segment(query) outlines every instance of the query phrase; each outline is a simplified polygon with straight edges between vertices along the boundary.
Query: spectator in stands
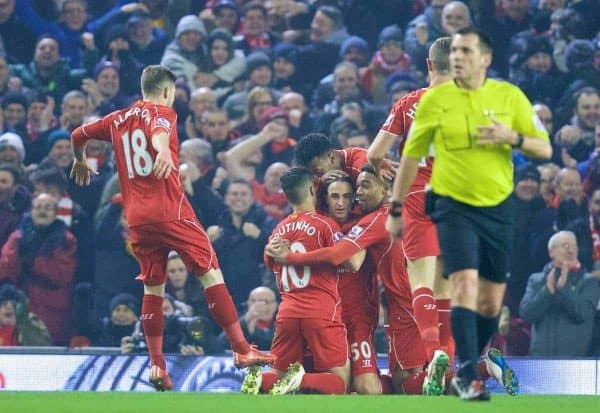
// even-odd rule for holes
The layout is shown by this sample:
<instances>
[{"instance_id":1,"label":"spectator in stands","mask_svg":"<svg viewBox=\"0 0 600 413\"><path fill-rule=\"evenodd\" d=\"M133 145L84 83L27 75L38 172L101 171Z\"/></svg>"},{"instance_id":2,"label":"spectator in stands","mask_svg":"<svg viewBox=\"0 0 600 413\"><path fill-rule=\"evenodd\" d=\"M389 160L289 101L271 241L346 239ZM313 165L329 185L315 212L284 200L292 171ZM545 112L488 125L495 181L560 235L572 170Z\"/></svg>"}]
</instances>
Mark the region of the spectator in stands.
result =
<instances>
[{"instance_id":1,"label":"spectator in stands","mask_svg":"<svg viewBox=\"0 0 600 413\"><path fill-rule=\"evenodd\" d=\"M125 338L131 338L134 332L139 312L139 303L133 295L126 293L119 293L112 298L107 309L110 315L102 318L98 337L93 344L94 346L107 347L123 347L124 343L129 341Z\"/></svg>"},{"instance_id":2,"label":"spectator in stands","mask_svg":"<svg viewBox=\"0 0 600 413\"><path fill-rule=\"evenodd\" d=\"M536 217L545 207L544 201L539 192L541 177L537 167L531 163L526 163L516 168L514 180L515 189L512 195L513 202L514 224L515 233L513 237L512 254L510 258L509 269L510 276L507 281L507 294L505 301L512 314L517 314L520 302L525 290L529 276L536 270L530 257L533 253L531 241L532 227Z\"/></svg>"},{"instance_id":3,"label":"spectator in stands","mask_svg":"<svg viewBox=\"0 0 600 413\"><path fill-rule=\"evenodd\" d=\"M43 159L47 152L47 139L49 134L58 124L58 120L54 115L55 102L51 97L40 94L35 94L28 108L27 117L27 121L25 127L26 132L23 136L26 150L26 156L24 163L28 165L32 163L38 163Z\"/></svg>"},{"instance_id":4,"label":"spectator in stands","mask_svg":"<svg viewBox=\"0 0 600 413\"><path fill-rule=\"evenodd\" d=\"M579 254L578 259L588 271L593 272L600 270L600 188L596 188L589 197L588 206L588 217L584 217L574 221L567 227L576 235Z\"/></svg>"},{"instance_id":5,"label":"spectator in stands","mask_svg":"<svg viewBox=\"0 0 600 413\"><path fill-rule=\"evenodd\" d=\"M537 36L525 40L524 49L516 56L516 60L512 64L509 80L521 88L531 101L541 102L553 106L558 101L566 86L564 75L557 68L552 59L552 55L553 51L552 46L546 37Z\"/></svg>"},{"instance_id":6,"label":"spectator in stands","mask_svg":"<svg viewBox=\"0 0 600 413\"><path fill-rule=\"evenodd\" d=\"M39 36L46 34L50 34L58 40L59 44L60 54L69 64L71 68L81 68L82 35L85 31L88 18L87 9L87 2L84 0L63 0L59 6L59 23L48 21L41 17L34 8L31 0L18 0L15 12L30 29Z\"/></svg>"},{"instance_id":7,"label":"spectator in stands","mask_svg":"<svg viewBox=\"0 0 600 413\"><path fill-rule=\"evenodd\" d=\"M334 97L328 102L319 102L320 98L316 98L316 109L322 109L326 114L335 115L339 114L341 108L341 104L351 99L363 100L362 90L360 89L358 68L352 62L341 62L336 67L333 73L333 89Z\"/></svg>"},{"instance_id":8,"label":"spectator in stands","mask_svg":"<svg viewBox=\"0 0 600 413\"><path fill-rule=\"evenodd\" d=\"M278 99L282 93L270 88L273 75L273 71L270 58L262 52L254 52L246 58L246 85L245 89L230 96L224 101L223 108L227 111L230 118L235 119L241 118L245 114L247 118L250 114L247 109L250 104L250 92L259 87L267 90L271 96L271 106L274 99ZM239 134L243 135L257 132L257 129L248 130L242 129Z\"/></svg>"},{"instance_id":9,"label":"spectator in stands","mask_svg":"<svg viewBox=\"0 0 600 413\"><path fill-rule=\"evenodd\" d=\"M250 293L246 302L247 310L240 318L240 323L245 336L249 341L257 345L260 350L269 350L274 337L275 329L274 320L278 304L275 293L268 287L261 286L253 289ZM222 337L223 342L226 339Z\"/></svg>"},{"instance_id":10,"label":"spectator in stands","mask_svg":"<svg viewBox=\"0 0 600 413\"><path fill-rule=\"evenodd\" d=\"M310 24L309 39L309 44L300 47L299 58L301 71L305 76L306 81L312 85L316 85L323 77L332 72L338 60L340 46L349 35L346 30L342 13L336 6L324 5L318 8ZM319 65L314 63L319 61Z\"/></svg>"},{"instance_id":11,"label":"spectator in stands","mask_svg":"<svg viewBox=\"0 0 600 413\"><path fill-rule=\"evenodd\" d=\"M370 64L362 76L362 85L365 93L375 105L383 106L387 103L388 99L385 87L386 81L389 75L399 72L409 73L410 68L411 58L403 51L403 41L402 30L398 27L394 25L385 28L380 32L378 43L378 50L376 51Z\"/></svg>"},{"instance_id":12,"label":"spectator in stands","mask_svg":"<svg viewBox=\"0 0 600 413\"><path fill-rule=\"evenodd\" d=\"M62 100L60 122L60 129L66 131L72 132L77 127L82 125L84 117L89 114L89 109L86 95L79 90L72 90L65 94Z\"/></svg>"},{"instance_id":13,"label":"spectator in stands","mask_svg":"<svg viewBox=\"0 0 600 413\"><path fill-rule=\"evenodd\" d=\"M264 183L260 184L256 182L253 185L253 194L256 202L262 206L269 216L278 221L282 220L286 216L291 213L291 209L286 197L282 190L280 180L282 175L289 170L289 165L282 162L273 162L266 170L264 176Z\"/></svg>"},{"instance_id":14,"label":"spectator in stands","mask_svg":"<svg viewBox=\"0 0 600 413\"><path fill-rule=\"evenodd\" d=\"M167 34L161 29L153 26L151 17L148 13L142 12L138 12L130 15L126 23L126 27L130 42L130 49L133 56L137 61L141 62L143 66L155 64L159 64L162 56L169 40Z\"/></svg>"},{"instance_id":15,"label":"spectator in stands","mask_svg":"<svg viewBox=\"0 0 600 413\"><path fill-rule=\"evenodd\" d=\"M195 88L194 81L194 74L203 67L206 61L206 53L204 43L207 37L206 30L201 20L196 15L188 15L181 18L177 25L175 39L167 47L162 57L161 64L169 68L176 76L184 78L191 89Z\"/></svg>"},{"instance_id":16,"label":"spectator in stands","mask_svg":"<svg viewBox=\"0 0 600 413\"><path fill-rule=\"evenodd\" d=\"M25 186L21 185L21 175L17 166L9 163L0 163L0 246L4 245L11 233L16 229L24 213L30 208L30 196L29 192Z\"/></svg>"},{"instance_id":17,"label":"spectator in stands","mask_svg":"<svg viewBox=\"0 0 600 413\"><path fill-rule=\"evenodd\" d=\"M139 264L133 252L127 223L122 206L122 197L120 193L112 197L112 202L103 208L95 229L95 264L94 297L96 314L101 317L105 316L111 299L118 293L128 293L137 298L142 292L142 284L134 278L140 271Z\"/></svg>"},{"instance_id":18,"label":"spectator in stands","mask_svg":"<svg viewBox=\"0 0 600 413\"><path fill-rule=\"evenodd\" d=\"M36 36L31 27L26 24L15 12L15 4L17 0L7 0L2 2L0 9L0 38L5 39L11 39L4 44L6 56L9 63L26 63L30 61L32 57L32 53L35 47Z\"/></svg>"},{"instance_id":19,"label":"spectator in stands","mask_svg":"<svg viewBox=\"0 0 600 413\"><path fill-rule=\"evenodd\" d=\"M492 64L492 68L498 72L502 76L506 77L508 73L508 48L511 37L520 32L528 30L532 24L528 0L501 0L500 5L500 13L495 13L495 6L494 2L482 2L480 5L478 26L485 30L491 38L494 48L494 58Z\"/></svg>"},{"instance_id":20,"label":"spectator in stands","mask_svg":"<svg viewBox=\"0 0 600 413\"><path fill-rule=\"evenodd\" d=\"M194 76L194 83L196 87L204 87L211 88L217 99L223 99L232 92L233 82L243 74L246 68L245 58L242 52L235 50L232 36L224 29L215 29L209 36L207 41L208 55L208 61L203 70L198 71Z\"/></svg>"},{"instance_id":21,"label":"spectator in stands","mask_svg":"<svg viewBox=\"0 0 600 413\"><path fill-rule=\"evenodd\" d=\"M546 204L547 207L551 207L551 206L556 195L556 185L555 187L556 176L560 170L557 164L550 163L546 163L538 166L538 170L540 173L540 186L539 191Z\"/></svg>"},{"instance_id":22,"label":"spectator in stands","mask_svg":"<svg viewBox=\"0 0 600 413\"><path fill-rule=\"evenodd\" d=\"M33 185L35 194L46 193L53 197L58 203L58 209L55 215L58 220L62 221L73 235L77 241L76 260L77 265L75 279L75 284L82 282L92 282L94 275L94 234L93 226L90 217L77 202L72 199L67 191L68 186L65 174L60 169L51 166L48 166L37 169L30 179Z\"/></svg>"},{"instance_id":23,"label":"spectator in stands","mask_svg":"<svg viewBox=\"0 0 600 413\"><path fill-rule=\"evenodd\" d=\"M533 105L533 107L536 114L544 126L550 136L553 136L553 115L552 111L549 106L543 103L537 103Z\"/></svg>"},{"instance_id":24,"label":"spectator in stands","mask_svg":"<svg viewBox=\"0 0 600 413\"><path fill-rule=\"evenodd\" d=\"M363 68L368 65L371 54L369 50L369 45L365 40L357 36L350 36L341 44L339 56L342 61L348 61L353 63L358 66L356 67Z\"/></svg>"},{"instance_id":25,"label":"spectator in stands","mask_svg":"<svg viewBox=\"0 0 600 413\"><path fill-rule=\"evenodd\" d=\"M273 139L269 144L262 146L262 152L263 158L259 172L259 176L262 176L270 165L275 162L283 162L288 164L292 164L294 148L296 144L295 140L289 137L289 133L287 112L278 106L274 106L266 109L262 114L260 118L259 126L261 130L268 124L272 122L279 124L279 133L273 134Z\"/></svg>"},{"instance_id":26,"label":"spectator in stands","mask_svg":"<svg viewBox=\"0 0 600 413\"><path fill-rule=\"evenodd\" d=\"M254 134L258 133L261 129L259 125L261 116L267 108L273 105L277 97L273 94L272 90L266 87L257 86L250 90L247 97L245 112L245 116L242 123L235 128L239 136ZM228 106L226 101L224 105L224 109ZM234 98L237 95L232 95L230 99Z\"/></svg>"},{"instance_id":27,"label":"spectator in stands","mask_svg":"<svg viewBox=\"0 0 600 413\"><path fill-rule=\"evenodd\" d=\"M168 279L166 286L166 292L172 296L176 300L184 304L186 308L181 312L186 316L199 316L208 317L207 305L203 290L197 278L190 275L183 261L176 251L171 251L168 258L166 270Z\"/></svg>"},{"instance_id":28,"label":"spectator in stands","mask_svg":"<svg viewBox=\"0 0 600 413\"><path fill-rule=\"evenodd\" d=\"M418 55L418 50L423 49L427 51L434 40L445 35L442 25L442 12L449 0L432 0L430 4L423 13L419 15L409 22L406 31L404 43L407 52L412 58L414 62L425 61L423 56L428 56L422 54Z\"/></svg>"},{"instance_id":29,"label":"spectator in stands","mask_svg":"<svg viewBox=\"0 0 600 413\"><path fill-rule=\"evenodd\" d=\"M296 140L309 133L312 131L314 122L311 114L306 104L304 98L300 93L292 92L287 92L279 98L278 105L287 113L288 119L289 136Z\"/></svg>"},{"instance_id":30,"label":"spectator in stands","mask_svg":"<svg viewBox=\"0 0 600 413\"><path fill-rule=\"evenodd\" d=\"M244 5L243 12L243 28L240 40L236 41L236 49L242 50L246 56L257 50L261 50L269 52L271 48L275 46L279 39L268 29L267 10L261 2L257 1L252 1Z\"/></svg>"},{"instance_id":31,"label":"spectator in stands","mask_svg":"<svg viewBox=\"0 0 600 413\"><path fill-rule=\"evenodd\" d=\"M575 235L569 231L560 231L552 236L548 244L549 253L551 260L542 271L531 275L528 281L527 289L520 306L520 314L528 322L532 324L532 335L530 351L531 356L562 357L584 357L590 355L593 323L597 304L600 297L600 287L597 278L593 277L582 267L577 258L578 247Z\"/></svg>"},{"instance_id":32,"label":"spectator in stands","mask_svg":"<svg viewBox=\"0 0 600 413\"><path fill-rule=\"evenodd\" d=\"M53 343L47 328L41 320L34 314L29 312L29 303L26 294L22 291L9 284L0 285L0 347L5 346L49 346Z\"/></svg>"},{"instance_id":33,"label":"spectator in stands","mask_svg":"<svg viewBox=\"0 0 600 413\"><path fill-rule=\"evenodd\" d=\"M212 10L215 20L216 28L223 28L233 35L238 33L240 26L240 17L239 10L234 0L218 0Z\"/></svg>"},{"instance_id":34,"label":"spectator in stands","mask_svg":"<svg viewBox=\"0 0 600 413\"><path fill-rule=\"evenodd\" d=\"M215 157L221 161L221 154L225 152L229 146L232 139L240 135L237 132L231 129L229 119L226 111L217 109L205 111L202 116L202 120L204 132L204 139L208 141L211 144Z\"/></svg>"},{"instance_id":35,"label":"spectator in stands","mask_svg":"<svg viewBox=\"0 0 600 413\"><path fill-rule=\"evenodd\" d=\"M202 114L207 110L213 110L217 108L217 97L211 89L206 87L202 87L193 90L190 95L189 110L189 114L186 120L185 131L185 138L198 138L203 137L201 120L202 121Z\"/></svg>"},{"instance_id":36,"label":"spectator in stands","mask_svg":"<svg viewBox=\"0 0 600 413\"><path fill-rule=\"evenodd\" d=\"M0 162L5 163L10 163L21 169L26 155L22 139L19 135L11 132L6 132L0 136Z\"/></svg>"},{"instance_id":37,"label":"spectator in stands","mask_svg":"<svg viewBox=\"0 0 600 413\"><path fill-rule=\"evenodd\" d=\"M25 215L17 230L12 233L2 248L0 263L0 281L9 281L26 291L31 305L31 311L39 316L48 328L56 345L68 345L70 337L70 323L71 296L76 266L76 240L61 220L57 218L58 203L55 198L47 194L40 194L33 201L31 214Z\"/></svg>"},{"instance_id":38,"label":"spectator in stands","mask_svg":"<svg viewBox=\"0 0 600 413\"><path fill-rule=\"evenodd\" d=\"M4 126L4 130L7 131L14 132L20 136L24 136L26 133L26 125L27 113L29 104L26 97L22 94L19 93L9 92L2 98L2 111Z\"/></svg>"},{"instance_id":39,"label":"spectator in stands","mask_svg":"<svg viewBox=\"0 0 600 413\"><path fill-rule=\"evenodd\" d=\"M64 96L68 91L79 87L86 71L79 69L70 70L67 61L59 57L59 46L58 42L55 38L48 35L42 35L37 41L33 61L28 64L22 64L10 65L11 74L21 79L24 86L31 88L34 92L48 94L52 96L56 102L61 102Z\"/></svg>"},{"instance_id":40,"label":"spectator in stands","mask_svg":"<svg viewBox=\"0 0 600 413\"><path fill-rule=\"evenodd\" d=\"M262 207L254 202L251 184L244 180L237 179L230 181L225 194L225 203L228 208L222 215L217 226L208 227L207 232L214 246L226 281L229 285L233 301L239 305L247 298L250 291L261 284L261 268L263 260L263 252L266 242L276 223L273 219L268 216Z\"/></svg>"},{"instance_id":41,"label":"spectator in stands","mask_svg":"<svg viewBox=\"0 0 600 413\"><path fill-rule=\"evenodd\" d=\"M180 145L180 173L183 185L189 200L199 220L205 228L217 224L218 219L225 206L221 197L213 188L213 181L218 169L211 145L207 141L196 138L192 138L187 140Z\"/></svg>"},{"instance_id":42,"label":"spectator in stands","mask_svg":"<svg viewBox=\"0 0 600 413\"><path fill-rule=\"evenodd\" d=\"M298 49L295 45L287 43L280 43L273 49L274 61L274 76L273 87L279 91L284 92L289 92L294 91L308 97L312 89L306 82L303 75L300 70L298 56Z\"/></svg>"},{"instance_id":43,"label":"spectator in stands","mask_svg":"<svg viewBox=\"0 0 600 413\"><path fill-rule=\"evenodd\" d=\"M84 43L86 49L84 53L84 64L88 77L92 78L98 81L98 76L103 69L108 68L111 63L117 72L119 80L117 93L124 95L135 95L140 93L139 79L144 65L133 55L132 48L132 44L126 32L122 26L115 26L110 28L104 37L105 41L104 45L101 50L96 45L93 37L90 33L83 35L86 36ZM88 83L92 80L84 79L82 88L86 93L90 93Z\"/></svg>"}]
</instances>

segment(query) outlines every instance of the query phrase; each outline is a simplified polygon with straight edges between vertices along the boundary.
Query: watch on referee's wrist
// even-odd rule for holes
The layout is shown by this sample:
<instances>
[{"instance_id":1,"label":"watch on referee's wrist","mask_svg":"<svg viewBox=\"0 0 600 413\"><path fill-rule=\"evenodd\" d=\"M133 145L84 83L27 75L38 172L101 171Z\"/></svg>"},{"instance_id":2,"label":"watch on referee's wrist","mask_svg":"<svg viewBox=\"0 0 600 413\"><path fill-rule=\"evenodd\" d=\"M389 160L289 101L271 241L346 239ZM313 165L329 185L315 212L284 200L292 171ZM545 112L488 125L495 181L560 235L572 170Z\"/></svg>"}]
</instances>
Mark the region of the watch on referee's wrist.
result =
<instances>
[{"instance_id":1,"label":"watch on referee's wrist","mask_svg":"<svg viewBox=\"0 0 600 413\"><path fill-rule=\"evenodd\" d=\"M402 202L394 201L393 200L392 205L390 212L390 216L395 217L400 217L402 214L403 203Z\"/></svg>"},{"instance_id":2,"label":"watch on referee's wrist","mask_svg":"<svg viewBox=\"0 0 600 413\"><path fill-rule=\"evenodd\" d=\"M514 148L518 149L522 147L524 142L524 135L520 133L517 133L517 138L515 142L516 143L511 144L511 147Z\"/></svg>"}]
</instances>

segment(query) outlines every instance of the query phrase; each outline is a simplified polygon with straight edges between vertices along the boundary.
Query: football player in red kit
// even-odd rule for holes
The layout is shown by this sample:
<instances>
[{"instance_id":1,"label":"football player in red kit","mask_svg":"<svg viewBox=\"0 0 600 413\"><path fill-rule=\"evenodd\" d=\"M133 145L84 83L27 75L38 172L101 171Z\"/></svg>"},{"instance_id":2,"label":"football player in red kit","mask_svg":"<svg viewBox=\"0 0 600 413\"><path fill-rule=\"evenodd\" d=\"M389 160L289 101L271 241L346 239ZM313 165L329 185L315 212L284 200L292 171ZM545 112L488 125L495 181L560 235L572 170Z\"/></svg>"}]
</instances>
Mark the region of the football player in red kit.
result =
<instances>
[{"instance_id":1,"label":"football player in red kit","mask_svg":"<svg viewBox=\"0 0 600 413\"><path fill-rule=\"evenodd\" d=\"M138 277L144 284L141 320L150 356L150 381L157 390L170 390L172 386L162 352L164 322L162 308L166 276L166 264L169 251L176 250L193 273L200 277L211 314L228 336L234 352L234 362L239 367L269 364L274 360L248 344L240 327L236 310L223 279L217 258L206 234L185 195L177 168L178 155L177 120L172 106L175 94L175 75L165 67L154 65L145 68L141 78L142 99L128 107L76 128L71 137L75 158L70 176L80 185L90 185L90 173L97 173L85 160L85 145L89 139L112 141L124 205L131 236L133 250L140 263L141 272Z\"/></svg>"},{"instance_id":2,"label":"football player in red kit","mask_svg":"<svg viewBox=\"0 0 600 413\"><path fill-rule=\"evenodd\" d=\"M273 394L284 394L299 391L309 391L327 394L344 394L349 384L350 368L346 330L342 321L342 312L338 290L339 276L336 267L326 264L296 266L277 263L265 255L265 264L275 274L281 298L276 320L275 333L271 350L277 359L271 372L261 373L259 368L251 368L242 385L242 392L248 394L269 391ZM279 223L271 236L286 242L292 251L311 251L334 245L334 240L340 228L333 220L316 212L316 185L310 172L304 168L292 168L281 177L281 186L293 210L292 214ZM305 373L302 363L307 349L311 352L316 373ZM364 255L359 253L356 257L349 257L350 262L362 262Z\"/></svg>"},{"instance_id":3,"label":"football player in red kit","mask_svg":"<svg viewBox=\"0 0 600 413\"><path fill-rule=\"evenodd\" d=\"M433 368L438 358L446 358L450 356L450 365L453 358L453 341L451 333L450 316L449 282L442 277L442 270L436 226L425 212L425 192L431 176L433 156L420 160L417 177L411 187L401 212L404 219L406 229L404 233L402 243L407 262L407 269L413 295L413 305L416 321L422 336L431 365L428 370L433 374ZM400 141L398 150L401 155L420 97L429 89L423 88L407 94L394 104L389 115L368 151L369 162L377 168L396 140ZM444 37L436 40L430 48L427 63L431 88L451 79L449 58L451 37ZM423 388L423 394L440 395L444 389L436 387L428 377Z\"/></svg>"},{"instance_id":4,"label":"football player in red kit","mask_svg":"<svg viewBox=\"0 0 600 413\"><path fill-rule=\"evenodd\" d=\"M266 253L276 260L291 265L315 265L319 263L328 263L332 265L339 265L360 251L367 251L367 256L377 264L377 271L384 285L389 307L388 318L390 326L388 336L390 344L389 355L390 370L396 391L412 394L420 393L424 377L423 367L427 361L425 350L420 334L415 322L412 307L412 299L401 242L392 238L385 228L385 224L390 208L386 203L388 187L371 166L365 166L358 177L356 196L360 208L364 214L345 236L333 246L305 253L292 252L280 239L274 238L267 244ZM444 380L443 375L434 378L439 381Z\"/></svg>"}]
</instances>

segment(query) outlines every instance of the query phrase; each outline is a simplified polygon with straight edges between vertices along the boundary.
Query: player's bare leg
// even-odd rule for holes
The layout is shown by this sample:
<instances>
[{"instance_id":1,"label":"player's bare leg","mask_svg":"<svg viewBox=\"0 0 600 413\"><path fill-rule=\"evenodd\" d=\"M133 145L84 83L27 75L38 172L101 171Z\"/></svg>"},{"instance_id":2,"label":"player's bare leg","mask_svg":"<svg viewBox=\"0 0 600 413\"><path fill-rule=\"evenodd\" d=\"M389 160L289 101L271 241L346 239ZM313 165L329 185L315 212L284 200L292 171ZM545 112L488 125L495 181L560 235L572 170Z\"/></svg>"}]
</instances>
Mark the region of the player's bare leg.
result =
<instances>
[{"instance_id":1,"label":"player's bare leg","mask_svg":"<svg viewBox=\"0 0 600 413\"><path fill-rule=\"evenodd\" d=\"M165 361L162 353L164 322L162 307L165 288L165 284L161 284L156 286L144 285L144 294L142 306L141 320L150 357L150 375L149 380L157 391L172 390L172 382L168 374Z\"/></svg>"},{"instance_id":2,"label":"player's bare leg","mask_svg":"<svg viewBox=\"0 0 600 413\"><path fill-rule=\"evenodd\" d=\"M355 391L359 394L382 394L382 385L380 379L378 375L374 373L366 373L353 377L353 387Z\"/></svg>"},{"instance_id":3,"label":"player's bare leg","mask_svg":"<svg viewBox=\"0 0 600 413\"><path fill-rule=\"evenodd\" d=\"M256 365L263 365L272 364L275 360L273 356L264 354L248 343L243 334L239 321L237 311L224 281L223 275L220 269L212 269L201 275L199 279L203 287L207 301L209 310L217 323L225 332L231 344L234 355L234 364L240 368Z\"/></svg>"}]
</instances>

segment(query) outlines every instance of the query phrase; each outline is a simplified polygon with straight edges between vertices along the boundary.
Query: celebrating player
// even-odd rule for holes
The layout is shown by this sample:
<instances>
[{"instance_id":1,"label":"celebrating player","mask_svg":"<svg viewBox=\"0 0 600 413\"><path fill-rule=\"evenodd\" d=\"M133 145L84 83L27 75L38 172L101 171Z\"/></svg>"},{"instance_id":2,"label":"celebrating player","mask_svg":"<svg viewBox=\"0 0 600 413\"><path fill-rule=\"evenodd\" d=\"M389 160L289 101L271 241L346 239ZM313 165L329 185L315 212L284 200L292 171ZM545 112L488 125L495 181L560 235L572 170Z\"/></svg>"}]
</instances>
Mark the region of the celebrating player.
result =
<instances>
[{"instance_id":1,"label":"celebrating player","mask_svg":"<svg viewBox=\"0 0 600 413\"><path fill-rule=\"evenodd\" d=\"M390 210L393 216L401 213L405 221L406 230L403 237L403 247L407 260L407 268L413 296L413 307L416 321L427 351L428 358L434 365L437 358L453 358L453 342L451 333L450 316L449 282L441 277L442 271L440 253L435 225L425 211L425 188L430 180L433 161L433 156L420 160L417 178L411 187L403 208ZM408 94L395 103L389 115L368 151L369 162L377 168L396 140L400 140L399 151L401 153L420 98L428 89L422 88ZM444 37L436 40L430 48L427 64L431 88L451 79L449 59L451 37ZM427 380L423 389L424 394L438 393L439 389L431 388L431 381Z\"/></svg>"},{"instance_id":2,"label":"celebrating player","mask_svg":"<svg viewBox=\"0 0 600 413\"><path fill-rule=\"evenodd\" d=\"M275 335L271 350L277 359L271 372L261 373L259 368L250 368L242 386L242 392L249 394L269 391L273 394L284 394L299 391L309 391L327 394L345 394L349 382L350 368L345 327L342 323L337 269L331 265L321 264L298 266L280 264L265 256L267 267L275 273L281 297L281 303L277 314ZM276 226L271 237L288 243L292 251L310 251L334 245L334 238L339 228L334 221L315 212L316 208L316 187L311 173L305 168L292 168L281 177L281 186L294 212ZM305 373L302 364L307 346L313 356L315 373ZM356 257L348 257L350 265L355 262L361 262L365 257L358 253Z\"/></svg>"},{"instance_id":3,"label":"celebrating player","mask_svg":"<svg viewBox=\"0 0 600 413\"><path fill-rule=\"evenodd\" d=\"M127 219L130 229L133 250L140 263L141 272L138 277L144 284L141 320L151 360L150 381L157 390L170 390L172 386L162 352L163 334L163 320L162 305L165 287L167 258L170 250L176 250L191 271L198 276L202 283L210 312L230 340L234 354L234 362L239 367L269 364L273 359L250 346L242 333L235 308L223 279L215 253L183 190L178 171L178 145L176 115L172 107L175 94L175 75L164 67L156 65L145 67L141 78L142 100L136 102L128 108L111 113L105 117L78 127L72 133L72 145L75 158L70 176L80 185L89 185L91 173L98 173L86 162L85 145L89 139L112 141L115 152L116 163Z\"/></svg>"}]
</instances>

